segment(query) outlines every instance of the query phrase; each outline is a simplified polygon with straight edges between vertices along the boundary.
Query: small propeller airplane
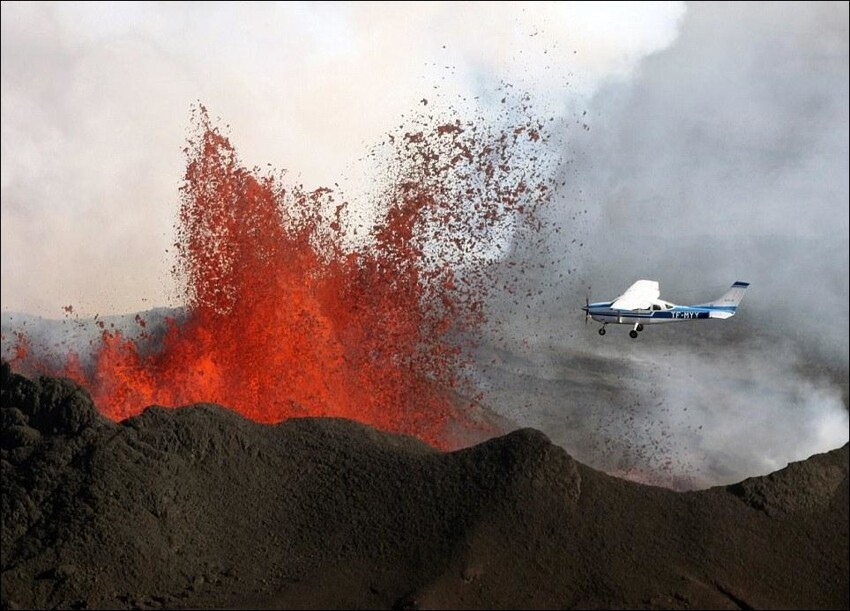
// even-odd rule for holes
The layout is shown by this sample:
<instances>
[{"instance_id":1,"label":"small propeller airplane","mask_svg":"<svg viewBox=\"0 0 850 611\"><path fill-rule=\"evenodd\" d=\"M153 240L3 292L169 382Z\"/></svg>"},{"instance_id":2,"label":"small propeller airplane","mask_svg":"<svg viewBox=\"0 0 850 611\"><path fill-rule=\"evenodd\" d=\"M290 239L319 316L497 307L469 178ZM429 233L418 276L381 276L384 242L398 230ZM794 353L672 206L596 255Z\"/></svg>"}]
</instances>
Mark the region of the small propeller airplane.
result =
<instances>
[{"instance_id":1,"label":"small propeller airplane","mask_svg":"<svg viewBox=\"0 0 850 611\"><path fill-rule=\"evenodd\" d=\"M603 324L598 333L605 336L607 324L633 324L633 328L628 334L635 339L646 324L651 324L706 319L726 319L734 316L747 288L749 283L736 281L727 292L715 301L691 306L678 305L659 299L660 293L658 281L638 280L623 294L612 301L590 303L586 297L586 305L582 308L585 312L585 323L590 318Z\"/></svg>"}]
</instances>

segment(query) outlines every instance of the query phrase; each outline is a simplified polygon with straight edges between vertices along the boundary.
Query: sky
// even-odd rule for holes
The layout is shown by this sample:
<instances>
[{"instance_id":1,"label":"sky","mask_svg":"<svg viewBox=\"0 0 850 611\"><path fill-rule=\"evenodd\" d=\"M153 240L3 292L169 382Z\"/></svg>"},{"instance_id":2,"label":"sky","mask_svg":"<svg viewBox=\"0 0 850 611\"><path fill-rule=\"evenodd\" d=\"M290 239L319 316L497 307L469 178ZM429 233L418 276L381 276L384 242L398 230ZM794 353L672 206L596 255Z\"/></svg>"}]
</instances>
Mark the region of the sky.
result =
<instances>
[{"instance_id":1,"label":"sky","mask_svg":"<svg viewBox=\"0 0 850 611\"><path fill-rule=\"evenodd\" d=\"M532 93L537 103L557 110L576 105L610 81L628 79L644 57L672 43L686 7L680 3L367 3L2 3L2 308L57 318L70 303L82 314L129 312L173 303L170 248L184 163L183 153L191 105L200 101L227 126L245 164L287 169L290 177L312 187L357 181L364 153L438 87L443 98L474 97L507 82Z\"/></svg>"}]
</instances>

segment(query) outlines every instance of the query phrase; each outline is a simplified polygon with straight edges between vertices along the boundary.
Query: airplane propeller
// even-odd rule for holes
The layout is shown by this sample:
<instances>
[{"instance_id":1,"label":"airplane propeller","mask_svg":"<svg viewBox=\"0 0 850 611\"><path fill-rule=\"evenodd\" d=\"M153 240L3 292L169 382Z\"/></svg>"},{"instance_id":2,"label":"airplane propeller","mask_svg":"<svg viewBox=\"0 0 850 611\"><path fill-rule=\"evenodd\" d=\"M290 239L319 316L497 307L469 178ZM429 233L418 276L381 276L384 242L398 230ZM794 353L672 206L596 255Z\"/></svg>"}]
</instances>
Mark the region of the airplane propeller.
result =
<instances>
[{"instance_id":1,"label":"airplane propeller","mask_svg":"<svg viewBox=\"0 0 850 611\"><path fill-rule=\"evenodd\" d=\"M587 294L586 296L586 305L584 309L585 311L585 322L586 326L588 324L589 316L589 298Z\"/></svg>"}]
</instances>

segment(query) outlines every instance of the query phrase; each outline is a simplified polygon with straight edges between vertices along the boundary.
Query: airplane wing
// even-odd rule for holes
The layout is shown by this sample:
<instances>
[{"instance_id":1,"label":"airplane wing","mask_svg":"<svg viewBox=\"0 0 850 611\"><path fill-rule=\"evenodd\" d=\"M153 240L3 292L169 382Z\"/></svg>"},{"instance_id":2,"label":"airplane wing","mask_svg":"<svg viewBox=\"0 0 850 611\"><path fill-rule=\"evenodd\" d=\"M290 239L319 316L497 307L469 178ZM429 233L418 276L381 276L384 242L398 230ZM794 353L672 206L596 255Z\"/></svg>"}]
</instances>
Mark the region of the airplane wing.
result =
<instances>
[{"instance_id":1,"label":"airplane wing","mask_svg":"<svg viewBox=\"0 0 850 611\"><path fill-rule=\"evenodd\" d=\"M645 309L649 309L653 301L658 299L660 295L659 283L657 281L645 280L639 280L629 287L626 292L613 301L610 307L614 309L628 310Z\"/></svg>"}]
</instances>

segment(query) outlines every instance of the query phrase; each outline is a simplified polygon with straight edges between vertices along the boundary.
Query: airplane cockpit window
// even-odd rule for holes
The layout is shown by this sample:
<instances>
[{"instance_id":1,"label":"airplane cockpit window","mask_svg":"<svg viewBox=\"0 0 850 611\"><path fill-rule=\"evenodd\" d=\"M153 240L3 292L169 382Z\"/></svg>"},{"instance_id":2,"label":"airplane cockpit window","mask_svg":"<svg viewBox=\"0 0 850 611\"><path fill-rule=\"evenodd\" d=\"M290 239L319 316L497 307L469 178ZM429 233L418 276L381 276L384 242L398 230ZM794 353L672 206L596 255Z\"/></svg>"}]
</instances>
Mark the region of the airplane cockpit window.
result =
<instances>
[{"instance_id":1,"label":"airplane cockpit window","mask_svg":"<svg viewBox=\"0 0 850 611\"><path fill-rule=\"evenodd\" d=\"M657 304L652 304L652 310L655 311L659 311L661 310L661 306Z\"/></svg>"}]
</instances>

